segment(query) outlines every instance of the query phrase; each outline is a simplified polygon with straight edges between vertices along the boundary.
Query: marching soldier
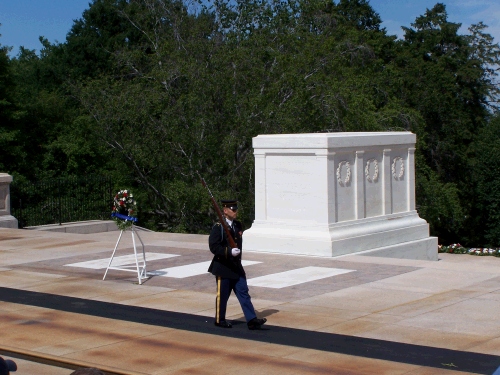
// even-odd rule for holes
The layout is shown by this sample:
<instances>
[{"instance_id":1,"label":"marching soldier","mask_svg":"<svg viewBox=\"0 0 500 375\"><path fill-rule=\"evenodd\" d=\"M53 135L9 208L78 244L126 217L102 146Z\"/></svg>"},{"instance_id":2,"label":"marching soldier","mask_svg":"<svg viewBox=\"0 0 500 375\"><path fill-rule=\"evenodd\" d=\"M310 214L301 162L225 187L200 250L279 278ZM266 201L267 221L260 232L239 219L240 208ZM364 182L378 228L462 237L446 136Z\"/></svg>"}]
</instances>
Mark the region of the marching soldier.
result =
<instances>
[{"instance_id":1,"label":"marching soldier","mask_svg":"<svg viewBox=\"0 0 500 375\"><path fill-rule=\"evenodd\" d=\"M230 328L233 326L225 318L227 303L232 290L234 291L243 311L249 329L253 330L258 329L267 321L265 318L261 319L257 318L249 293L246 279L246 275L241 262L242 236L243 231L241 222L236 220L238 209L237 200L222 200L224 219L238 248L230 248L226 234L222 226L219 222L214 225L209 236L209 247L214 256L208 271L216 276L217 288L215 319L215 325L224 328Z\"/></svg>"}]
</instances>

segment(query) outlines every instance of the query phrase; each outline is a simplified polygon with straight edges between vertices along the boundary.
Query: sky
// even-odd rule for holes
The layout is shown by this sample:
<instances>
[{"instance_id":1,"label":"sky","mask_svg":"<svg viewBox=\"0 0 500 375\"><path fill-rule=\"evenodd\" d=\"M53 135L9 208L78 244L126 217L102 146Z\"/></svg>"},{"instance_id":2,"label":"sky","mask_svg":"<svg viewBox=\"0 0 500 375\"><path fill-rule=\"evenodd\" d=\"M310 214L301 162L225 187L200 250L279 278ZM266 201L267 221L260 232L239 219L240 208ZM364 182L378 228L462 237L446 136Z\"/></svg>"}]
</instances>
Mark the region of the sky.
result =
<instances>
[{"instance_id":1,"label":"sky","mask_svg":"<svg viewBox=\"0 0 500 375\"><path fill-rule=\"evenodd\" d=\"M81 18L83 11L88 8L90 0L0 0L0 45L12 47L10 57L16 56L20 46L39 51L41 47L39 40L40 35L46 38L52 43L64 42L74 20ZM448 21L463 24L460 33L467 34L468 27L481 21L490 27L485 31L492 35L495 43L500 43L500 1L495 0L370 0L370 4L383 20L382 26L386 28L388 34L402 36L401 26L410 27L415 18L425 13L426 9L432 8L437 2L445 3L448 13Z\"/></svg>"}]
</instances>

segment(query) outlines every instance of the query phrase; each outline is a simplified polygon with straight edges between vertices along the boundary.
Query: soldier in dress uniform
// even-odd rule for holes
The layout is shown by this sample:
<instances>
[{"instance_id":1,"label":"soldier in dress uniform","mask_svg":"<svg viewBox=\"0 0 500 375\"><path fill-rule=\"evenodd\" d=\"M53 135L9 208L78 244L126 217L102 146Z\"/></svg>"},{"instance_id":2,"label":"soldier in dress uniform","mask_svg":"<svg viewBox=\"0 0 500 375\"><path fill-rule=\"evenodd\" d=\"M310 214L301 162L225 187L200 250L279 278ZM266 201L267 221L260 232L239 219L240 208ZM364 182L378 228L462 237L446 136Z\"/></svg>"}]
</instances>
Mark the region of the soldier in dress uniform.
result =
<instances>
[{"instance_id":1,"label":"soldier in dress uniform","mask_svg":"<svg viewBox=\"0 0 500 375\"><path fill-rule=\"evenodd\" d=\"M231 248L228 241L224 229L220 223L216 223L212 229L209 238L209 247L214 256L208 271L216 276L217 288L215 319L215 325L224 328L230 328L233 326L225 318L227 302L233 290L241 306L249 329L259 329L268 320L257 318L249 293L246 279L246 275L241 262L242 236L243 230L241 222L236 220L238 209L237 200L221 200L224 217L224 219L238 248Z\"/></svg>"}]
</instances>

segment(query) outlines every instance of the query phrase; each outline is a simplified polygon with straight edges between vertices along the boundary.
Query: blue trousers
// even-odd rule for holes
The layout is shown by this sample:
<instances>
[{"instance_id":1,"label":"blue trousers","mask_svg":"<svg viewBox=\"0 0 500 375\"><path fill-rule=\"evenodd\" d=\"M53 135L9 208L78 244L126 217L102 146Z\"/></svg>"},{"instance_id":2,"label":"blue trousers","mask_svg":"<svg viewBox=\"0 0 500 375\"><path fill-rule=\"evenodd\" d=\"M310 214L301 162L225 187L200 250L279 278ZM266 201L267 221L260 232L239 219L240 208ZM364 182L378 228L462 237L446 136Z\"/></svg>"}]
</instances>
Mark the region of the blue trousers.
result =
<instances>
[{"instance_id":1,"label":"blue trousers","mask_svg":"<svg viewBox=\"0 0 500 375\"><path fill-rule=\"evenodd\" d=\"M227 302L233 289L240 304L247 322L257 317L249 294L247 282L245 277L239 277L239 279L233 279L223 278L219 276L216 276L217 287L216 306L216 312L215 317L216 323L218 323L225 320Z\"/></svg>"}]
</instances>

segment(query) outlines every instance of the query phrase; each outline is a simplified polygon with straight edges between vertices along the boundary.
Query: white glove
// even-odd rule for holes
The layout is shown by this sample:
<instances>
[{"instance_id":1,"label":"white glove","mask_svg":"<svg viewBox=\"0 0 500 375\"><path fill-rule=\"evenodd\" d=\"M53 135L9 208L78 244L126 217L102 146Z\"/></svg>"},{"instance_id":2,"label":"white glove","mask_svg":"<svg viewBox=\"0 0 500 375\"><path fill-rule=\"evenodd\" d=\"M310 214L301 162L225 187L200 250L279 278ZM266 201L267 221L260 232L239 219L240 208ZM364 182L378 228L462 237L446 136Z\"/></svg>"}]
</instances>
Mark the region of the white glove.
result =
<instances>
[{"instance_id":1,"label":"white glove","mask_svg":"<svg viewBox=\"0 0 500 375\"><path fill-rule=\"evenodd\" d=\"M233 254L231 255L235 257L238 256L241 252L242 251L238 248L232 248L231 253Z\"/></svg>"}]
</instances>

